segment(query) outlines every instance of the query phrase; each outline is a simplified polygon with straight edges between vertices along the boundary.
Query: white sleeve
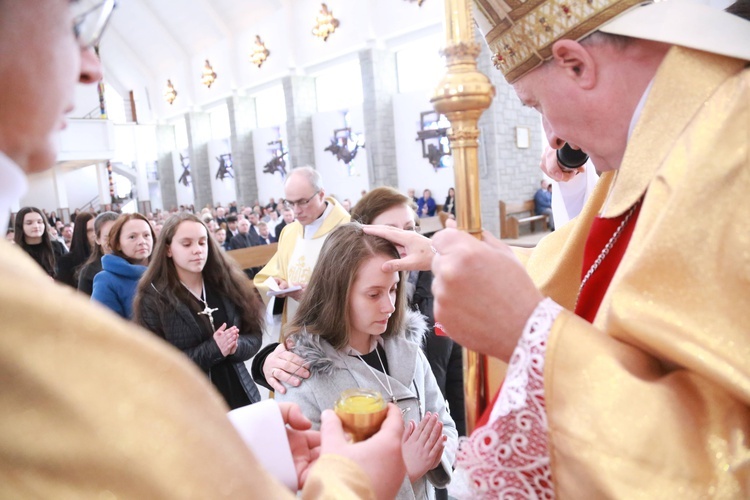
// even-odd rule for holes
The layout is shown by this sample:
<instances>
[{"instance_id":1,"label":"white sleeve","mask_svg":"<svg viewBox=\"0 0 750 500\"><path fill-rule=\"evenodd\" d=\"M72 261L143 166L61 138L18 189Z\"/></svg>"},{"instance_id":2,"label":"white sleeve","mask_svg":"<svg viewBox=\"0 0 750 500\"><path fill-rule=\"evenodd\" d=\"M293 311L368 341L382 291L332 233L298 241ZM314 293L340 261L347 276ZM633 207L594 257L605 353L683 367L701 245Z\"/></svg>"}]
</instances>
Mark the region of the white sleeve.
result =
<instances>
[{"instance_id":1,"label":"white sleeve","mask_svg":"<svg viewBox=\"0 0 750 500\"><path fill-rule=\"evenodd\" d=\"M228 418L262 466L267 471L286 486L293 492L297 491L298 480L286 431L286 427L277 403L273 399L260 402L233 410L228 413Z\"/></svg>"},{"instance_id":2,"label":"white sleeve","mask_svg":"<svg viewBox=\"0 0 750 500\"><path fill-rule=\"evenodd\" d=\"M545 407L544 386L544 359L548 337L554 321L563 309L548 297L538 305L527 322L511 358L507 374L487 425L477 428L469 438L460 438L453 477L448 489L450 495L459 499L528 497L539 498L554 498L547 441L548 426Z\"/></svg>"},{"instance_id":3,"label":"white sleeve","mask_svg":"<svg viewBox=\"0 0 750 500\"><path fill-rule=\"evenodd\" d=\"M583 174L574 176L570 181L561 183L553 181L552 202L553 217L556 227L561 227L570 220L576 217L580 212L598 180L598 176L593 164L590 160L585 163L585 170Z\"/></svg>"}]
</instances>

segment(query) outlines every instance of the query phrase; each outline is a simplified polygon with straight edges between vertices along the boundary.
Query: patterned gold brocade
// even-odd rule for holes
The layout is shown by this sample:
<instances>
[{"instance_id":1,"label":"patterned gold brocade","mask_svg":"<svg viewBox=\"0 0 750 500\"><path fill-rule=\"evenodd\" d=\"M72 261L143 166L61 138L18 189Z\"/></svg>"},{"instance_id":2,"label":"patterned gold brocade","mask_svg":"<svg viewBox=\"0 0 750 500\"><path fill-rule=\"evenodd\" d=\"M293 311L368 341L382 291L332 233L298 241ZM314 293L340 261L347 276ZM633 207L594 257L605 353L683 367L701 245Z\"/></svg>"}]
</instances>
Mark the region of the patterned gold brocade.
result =
<instances>
[{"instance_id":1,"label":"patterned gold brocade","mask_svg":"<svg viewBox=\"0 0 750 500\"><path fill-rule=\"evenodd\" d=\"M750 490L750 233L744 225L750 218L750 198L746 194L750 181L750 72L745 62L674 46L662 63L610 193L606 216L617 216L646 192L634 233L593 325L566 311L557 319L549 339L545 372L545 393L550 429L550 448L556 492L560 498L749 498ZM529 271L546 292L570 309L573 290L553 287L554 275L544 271L544 263L565 267L558 278L580 271L583 242L591 218L602 205L603 196L594 195L579 220L547 237L528 262Z\"/></svg>"},{"instance_id":2,"label":"patterned gold brocade","mask_svg":"<svg viewBox=\"0 0 750 500\"><path fill-rule=\"evenodd\" d=\"M0 243L0 449L0 498L234 498L296 498L293 494L262 469L229 422L224 402L202 373L185 356L151 334L124 321L68 288L53 283L25 253L4 241ZM322 457L309 476L302 498L320 498L333 493L336 498L366 498L372 495L368 479L356 465L342 458Z\"/></svg>"},{"instance_id":3,"label":"patterned gold brocade","mask_svg":"<svg viewBox=\"0 0 750 500\"><path fill-rule=\"evenodd\" d=\"M493 55L493 64L505 75L507 82L512 83L550 58L553 43L561 39L569 39L578 40L593 32L600 26L631 8L645 2L638 0L476 0L478 12L483 16L492 28L484 34Z\"/></svg>"}]
</instances>

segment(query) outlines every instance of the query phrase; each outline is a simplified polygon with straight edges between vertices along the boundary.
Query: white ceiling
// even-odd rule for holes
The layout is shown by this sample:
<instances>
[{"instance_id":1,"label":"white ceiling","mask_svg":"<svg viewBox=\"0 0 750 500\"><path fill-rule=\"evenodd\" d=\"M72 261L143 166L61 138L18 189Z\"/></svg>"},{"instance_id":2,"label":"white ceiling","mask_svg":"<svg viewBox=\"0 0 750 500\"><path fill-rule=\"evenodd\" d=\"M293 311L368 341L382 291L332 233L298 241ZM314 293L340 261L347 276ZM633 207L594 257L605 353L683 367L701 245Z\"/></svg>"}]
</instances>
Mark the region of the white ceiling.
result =
<instances>
[{"instance_id":1,"label":"white ceiling","mask_svg":"<svg viewBox=\"0 0 750 500\"><path fill-rule=\"evenodd\" d=\"M336 61L350 57L366 47L396 47L412 39L441 30L444 8L443 0L426 0L421 7L407 0L331 0L326 3L342 24L326 43L314 37L310 32L321 3L317 0L120 0L101 44L100 52L105 72L105 80L125 98L133 90L141 118L146 107L153 119L164 118L209 105L235 93L251 92L290 74L308 74ZM250 63L249 54L256 34L261 37L272 54L260 70ZM210 90L200 84L200 75L205 59L209 59L219 77ZM172 107L164 103L163 94L168 77L178 91L178 98Z\"/></svg>"}]
</instances>

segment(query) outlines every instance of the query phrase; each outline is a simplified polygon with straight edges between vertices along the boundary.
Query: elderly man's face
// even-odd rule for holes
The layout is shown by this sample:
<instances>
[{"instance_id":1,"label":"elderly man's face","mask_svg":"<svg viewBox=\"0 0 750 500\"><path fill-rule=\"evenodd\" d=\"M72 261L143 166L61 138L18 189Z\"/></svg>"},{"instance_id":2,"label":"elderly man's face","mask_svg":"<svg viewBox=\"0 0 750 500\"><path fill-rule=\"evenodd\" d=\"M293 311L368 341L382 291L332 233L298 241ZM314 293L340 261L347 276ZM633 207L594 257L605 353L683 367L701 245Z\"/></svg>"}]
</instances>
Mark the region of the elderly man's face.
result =
<instances>
[{"instance_id":1,"label":"elderly man's face","mask_svg":"<svg viewBox=\"0 0 750 500\"><path fill-rule=\"evenodd\" d=\"M599 171L618 169L627 141L627 131L633 112L642 92L627 88L618 80L617 65L619 54L610 46L583 46L570 40L563 40L555 43L565 45L569 59L553 60L530 72L513 84L514 89L524 105L535 109L543 115L543 127L550 146L555 149L561 148L565 142L588 153ZM581 54L588 55L587 59L581 58ZM578 64L572 61L583 61Z\"/></svg>"},{"instance_id":2,"label":"elderly man's face","mask_svg":"<svg viewBox=\"0 0 750 500\"><path fill-rule=\"evenodd\" d=\"M66 126L65 116L74 108L75 87L77 82L92 83L101 79L101 65L92 50L82 51L73 33L71 2L67 0L2 2L0 18L0 46L3 56L0 66L0 77L5 85L0 97L0 149L28 173L44 170L53 165L56 158L56 134Z\"/></svg>"},{"instance_id":3,"label":"elderly man's face","mask_svg":"<svg viewBox=\"0 0 750 500\"><path fill-rule=\"evenodd\" d=\"M249 231L250 226L250 222L247 220L243 218L238 223L238 228L240 233L243 234L247 234Z\"/></svg>"},{"instance_id":4,"label":"elderly man's face","mask_svg":"<svg viewBox=\"0 0 750 500\"><path fill-rule=\"evenodd\" d=\"M302 175L292 175L288 177L285 187L285 197L287 201L294 204L293 208L296 219L303 225L309 225L320 217L325 209L325 195L323 190L317 191L308 179Z\"/></svg>"}]
</instances>

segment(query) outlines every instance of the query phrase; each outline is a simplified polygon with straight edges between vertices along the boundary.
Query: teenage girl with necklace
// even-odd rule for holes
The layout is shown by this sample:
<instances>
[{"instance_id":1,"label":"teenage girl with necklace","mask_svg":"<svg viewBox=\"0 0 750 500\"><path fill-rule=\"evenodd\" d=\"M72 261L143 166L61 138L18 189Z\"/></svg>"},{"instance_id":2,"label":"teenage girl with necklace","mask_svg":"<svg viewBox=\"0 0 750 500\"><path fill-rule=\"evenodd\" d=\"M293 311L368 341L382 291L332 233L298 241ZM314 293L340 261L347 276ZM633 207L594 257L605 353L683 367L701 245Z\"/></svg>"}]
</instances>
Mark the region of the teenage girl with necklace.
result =
<instances>
[{"instance_id":1,"label":"teenage girl with necklace","mask_svg":"<svg viewBox=\"0 0 750 500\"><path fill-rule=\"evenodd\" d=\"M263 326L262 303L250 282L238 268L225 257L201 220L193 214L183 212L168 219L163 228L150 265L138 285L134 307L134 320L180 349L204 371L232 409L259 401L260 394L243 363L254 355L260 346Z\"/></svg>"},{"instance_id":2,"label":"teenage girl with necklace","mask_svg":"<svg viewBox=\"0 0 750 500\"><path fill-rule=\"evenodd\" d=\"M404 285L398 273L382 272L382 263L400 257L397 249L386 240L364 234L359 223L351 223L339 227L327 238L295 318L284 334L295 343L294 352L308 362L311 377L298 387L288 386L285 394L276 393L276 400L297 403L315 426L319 426L321 411L332 408L342 391L352 388L375 389L381 392L385 400L401 407L404 419L403 455L408 472L397 499L434 498L434 486L444 487L450 480L457 435L454 423L446 410L445 402L420 345L427 328L422 316L407 309Z\"/></svg>"}]
</instances>

